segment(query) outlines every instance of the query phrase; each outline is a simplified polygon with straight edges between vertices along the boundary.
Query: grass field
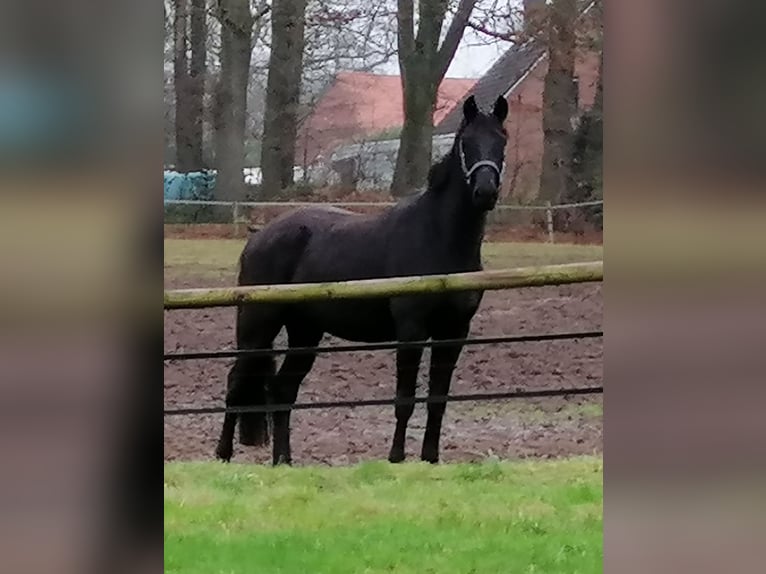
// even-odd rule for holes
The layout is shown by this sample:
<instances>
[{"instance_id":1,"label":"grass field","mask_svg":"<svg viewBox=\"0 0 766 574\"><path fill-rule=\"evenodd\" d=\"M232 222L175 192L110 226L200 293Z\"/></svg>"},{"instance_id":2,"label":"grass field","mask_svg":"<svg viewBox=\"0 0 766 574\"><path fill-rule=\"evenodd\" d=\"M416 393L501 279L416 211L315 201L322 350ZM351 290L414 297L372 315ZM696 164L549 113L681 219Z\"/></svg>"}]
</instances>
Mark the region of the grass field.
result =
<instances>
[{"instance_id":1,"label":"grass field","mask_svg":"<svg viewBox=\"0 0 766 574\"><path fill-rule=\"evenodd\" d=\"M217 239L164 239L164 260L166 276L176 277L215 278L234 278L238 259L245 240ZM603 256L603 247L598 245L551 244L545 243L523 243L486 243L482 249L486 268L493 269L521 266L578 262L601 260Z\"/></svg>"},{"instance_id":2,"label":"grass field","mask_svg":"<svg viewBox=\"0 0 766 574\"><path fill-rule=\"evenodd\" d=\"M399 465L375 462L344 468L311 467L293 468L207 463L168 463L165 467L165 571L188 574L238 573L299 574L418 573L579 574L602 572L602 459L589 457L554 461L495 462L433 466L416 463Z\"/></svg>"}]
</instances>

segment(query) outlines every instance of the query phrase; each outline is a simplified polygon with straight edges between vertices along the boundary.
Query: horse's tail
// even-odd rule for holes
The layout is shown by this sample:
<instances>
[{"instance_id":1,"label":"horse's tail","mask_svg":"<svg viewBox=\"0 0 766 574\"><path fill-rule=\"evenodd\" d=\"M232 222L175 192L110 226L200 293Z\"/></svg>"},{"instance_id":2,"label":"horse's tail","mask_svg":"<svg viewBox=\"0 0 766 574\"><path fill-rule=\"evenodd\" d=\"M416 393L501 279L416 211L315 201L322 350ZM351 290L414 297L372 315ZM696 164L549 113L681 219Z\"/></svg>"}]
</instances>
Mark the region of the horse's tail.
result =
<instances>
[{"instance_id":1,"label":"horse's tail","mask_svg":"<svg viewBox=\"0 0 766 574\"><path fill-rule=\"evenodd\" d=\"M227 398L227 406L258 407L268 405L268 385L273 382L276 372L276 362L272 354L248 354L238 356L229 374ZM237 349L267 351L272 349L274 339L282 326L280 308L266 304L241 306L237 308L236 331ZM240 444L248 446L259 446L268 444L271 415L265 412L246 412L238 414Z\"/></svg>"},{"instance_id":2,"label":"horse's tail","mask_svg":"<svg viewBox=\"0 0 766 574\"><path fill-rule=\"evenodd\" d=\"M250 237L240 257L238 285L259 285L289 283L311 234L305 225L287 228L287 233L283 233L281 229L273 227ZM229 374L226 406L262 406L268 404L268 385L276 376L276 362L272 355L244 355L237 358ZM268 350L272 348L273 341L283 325L282 308L277 304L260 303L238 307L236 329L237 349L249 349ZM260 446L268 443L271 414L263 412L250 412L236 414L239 425L239 444L250 446ZM233 435L234 414L224 424L227 434Z\"/></svg>"},{"instance_id":3,"label":"horse's tail","mask_svg":"<svg viewBox=\"0 0 766 574\"><path fill-rule=\"evenodd\" d=\"M226 403L227 407L257 407L264 406L268 403L266 385L268 380L275 376L276 366L273 357L261 356L250 357L245 356L237 358L228 375ZM270 414L263 412L246 412L236 414L239 425L239 443L246 446L260 446L268 444L269 438Z\"/></svg>"}]
</instances>

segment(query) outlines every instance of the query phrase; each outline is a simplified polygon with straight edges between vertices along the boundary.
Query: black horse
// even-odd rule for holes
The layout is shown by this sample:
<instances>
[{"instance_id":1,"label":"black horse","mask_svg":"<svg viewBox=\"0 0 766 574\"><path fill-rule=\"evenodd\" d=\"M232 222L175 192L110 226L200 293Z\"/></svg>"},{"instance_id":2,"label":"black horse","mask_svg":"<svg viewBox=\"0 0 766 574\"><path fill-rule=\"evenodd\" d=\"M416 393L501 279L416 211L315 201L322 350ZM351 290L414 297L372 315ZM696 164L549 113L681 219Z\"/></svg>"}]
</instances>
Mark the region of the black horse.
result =
<instances>
[{"instance_id":1,"label":"black horse","mask_svg":"<svg viewBox=\"0 0 766 574\"><path fill-rule=\"evenodd\" d=\"M450 152L430 169L427 190L381 213L373 216L320 206L297 210L277 219L250 237L240 257L239 285L251 285L324 282L477 271L482 269L480 252L487 212L493 209L498 198L506 141L503 124L509 110L506 100L499 96L491 113L480 112L472 95L463 103L463 120ZM443 340L465 338L484 293L476 291L373 299L277 304L248 304L238 307L236 329L238 349L270 349L279 331L285 326L290 347L314 347L326 333L355 342ZM272 356L243 356L237 358L228 375L227 406L294 404L300 385L314 363L316 353L287 354L278 372ZM239 443L252 446L269 442L268 416L261 413L226 414L216 452L219 459L231 460L235 427L239 420ZM447 395L462 345L434 347L431 357L429 395ZM409 348L397 350L397 397L413 397L423 349ZM273 464L291 463L289 410L272 413ZM442 420L446 404L430 402L421 459L437 463ZM406 427L414 408L412 404L395 406L396 426L389 458L392 463L404 460Z\"/></svg>"}]
</instances>

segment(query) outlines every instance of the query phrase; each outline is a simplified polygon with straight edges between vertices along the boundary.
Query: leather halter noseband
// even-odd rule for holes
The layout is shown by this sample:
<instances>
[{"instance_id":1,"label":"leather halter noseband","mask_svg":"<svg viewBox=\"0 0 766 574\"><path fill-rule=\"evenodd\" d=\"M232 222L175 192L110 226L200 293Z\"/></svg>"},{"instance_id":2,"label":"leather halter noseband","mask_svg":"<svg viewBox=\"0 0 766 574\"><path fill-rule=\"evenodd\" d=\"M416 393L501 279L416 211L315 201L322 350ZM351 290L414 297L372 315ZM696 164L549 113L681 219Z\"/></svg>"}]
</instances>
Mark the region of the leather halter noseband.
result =
<instances>
[{"instance_id":1,"label":"leather halter noseband","mask_svg":"<svg viewBox=\"0 0 766 574\"><path fill-rule=\"evenodd\" d=\"M467 166L461 138L458 142L458 148L461 166L466 182L466 183L470 183L470 178L473 173L480 168L485 166L490 167L496 171L499 182L502 178L502 169L494 161L488 160L482 160L478 161L471 166L470 170Z\"/></svg>"}]
</instances>

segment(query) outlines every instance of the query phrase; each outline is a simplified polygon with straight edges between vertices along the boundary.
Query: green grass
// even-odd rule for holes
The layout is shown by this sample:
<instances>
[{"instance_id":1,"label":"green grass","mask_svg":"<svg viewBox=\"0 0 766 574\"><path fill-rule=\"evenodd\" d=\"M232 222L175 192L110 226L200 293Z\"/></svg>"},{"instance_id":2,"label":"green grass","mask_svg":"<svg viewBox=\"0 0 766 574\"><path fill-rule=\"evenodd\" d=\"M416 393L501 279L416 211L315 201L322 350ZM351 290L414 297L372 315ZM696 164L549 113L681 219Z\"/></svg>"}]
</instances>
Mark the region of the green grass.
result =
<instances>
[{"instance_id":1,"label":"green grass","mask_svg":"<svg viewBox=\"0 0 766 574\"><path fill-rule=\"evenodd\" d=\"M603 405L598 398L593 398L592 401L579 404L566 404L558 406L543 402L539 404L529 401L501 401L494 403L479 402L475 403L467 403L455 406L463 416L482 417L487 416L511 418L519 423L531 425L546 423L560 424L569 420L596 421L603 418Z\"/></svg>"},{"instance_id":2,"label":"green grass","mask_svg":"<svg viewBox=\"0 0 766 574\"><path fill-rule=\"evenodd\" d=\"M208 463L169 463L165 465L165 571L188 574L249 572L268 573L413 573L590 573L602 571L602 459L584 457L566 460L443 465L368 463L346 468L311 467L286 468Z\"/></svg>"},{"instance_id":3,"label":"green grass","mask_svg":"<svg viewBox=\"0 0 766 574\"><path fill-rule=\"evenodd\" d=\"M552 244L546 243L508 242L506 243L485 243L482 249L484 264L487 269L497 269L515 267L597 261L603 259L603 245Z\"/></svg>"},{"instance_id":4,"label":"green grass","mask_svg":"<svg viewBox=\"0 0 766 574\"><path fill-rule=\"evenodd\" d=\"M164 257L166 277L181 277L207 279L224 278L233 281L236 273L238 259L244 244L244 239L225 240L221 239L165 239L164 244L165 253ZM603 247L598 245L551 244L543 243L486 243L482 249L487 269L600 260L603 256Z\"/></svg>"}]
</instances>

